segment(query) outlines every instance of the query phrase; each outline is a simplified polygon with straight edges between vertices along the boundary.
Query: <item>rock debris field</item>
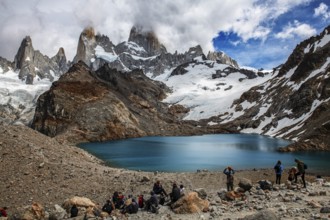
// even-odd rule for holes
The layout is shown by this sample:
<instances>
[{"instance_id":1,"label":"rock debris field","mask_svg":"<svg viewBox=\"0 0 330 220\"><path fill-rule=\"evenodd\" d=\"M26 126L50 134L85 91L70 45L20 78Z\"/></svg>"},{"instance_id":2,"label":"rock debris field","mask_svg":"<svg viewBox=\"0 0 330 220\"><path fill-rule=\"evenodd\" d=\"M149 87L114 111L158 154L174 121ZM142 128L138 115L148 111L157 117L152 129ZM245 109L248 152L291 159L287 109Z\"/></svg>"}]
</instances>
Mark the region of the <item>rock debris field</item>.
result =
<instances>
[{"instance_id":1,"label":"rock debris field","mask_svg":"<svg viewBox=\"0 0 330 220\"><path fill-rule=\"evenodd\" d=\"M323 177L323 182L316 181L315 175L306 173L307 189L303 188L301 183L293 184L287 182L287 170L284 171L281 185L275 185L275 175L273 169L246 170L236 171L234 184L235 192L226 193L226 176L220 170L216 172L203 170L194 172L179 173L145 172L133 171L108 167L101 161L81 149L71 145L61 138L50 138L24 126L18 126L0 125L0 167L1 171L0 194L0 207L8 207L8 219L69 219L70 216L68 212L72 201L78 205L79 211L78 216L72 219L138 219L184 220L205 219L330 219L330 177ZM96 217L92 211L103 205L112 195L116 191L122 192L126 196L130 195L134 197L143 194L147 199L155 181L160 180L168 194L174 182L185 185L185 196L180 199L174 210L169 206L160 206L157 215L140 209L137 214L122 214L116 209L111 216ZM270 161L271 165L275 161Z\"/></svg>"}]
</instances>

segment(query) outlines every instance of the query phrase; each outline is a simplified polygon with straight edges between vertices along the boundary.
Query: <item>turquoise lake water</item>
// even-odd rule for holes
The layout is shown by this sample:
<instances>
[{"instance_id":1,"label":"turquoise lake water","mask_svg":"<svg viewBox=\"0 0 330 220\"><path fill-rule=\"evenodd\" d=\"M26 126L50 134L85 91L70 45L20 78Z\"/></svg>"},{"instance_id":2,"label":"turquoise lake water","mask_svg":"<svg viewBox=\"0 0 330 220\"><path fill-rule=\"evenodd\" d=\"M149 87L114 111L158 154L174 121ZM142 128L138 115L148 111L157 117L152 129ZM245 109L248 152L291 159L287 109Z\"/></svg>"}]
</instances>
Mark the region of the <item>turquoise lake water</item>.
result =
<instances>
[{"instance_id":1,"label":"turquoise lake water","mask_svg":"<svg viewBox=\"0 0 330 220\"><path fill-rule=\"evenodd\" d=\"M151 137L135 138L115 141L92 143L83 143L78 146L99 158L107 162L109 166L134 170L151 171L178 172L185 172L205 169L215 171L222 170L229 165L238 170L258 168L273 168L277 161L281 160L285 168L289 168L295 165L294 159L297 158L305 162L308 166L308 172L330 175L330 152L281 153L276 151L279 147L288 145L290 142L281 139L277 139L259 135L241 134L217 134L215 135L191 136L159 137Z\"/></svg>"}]
</instances>

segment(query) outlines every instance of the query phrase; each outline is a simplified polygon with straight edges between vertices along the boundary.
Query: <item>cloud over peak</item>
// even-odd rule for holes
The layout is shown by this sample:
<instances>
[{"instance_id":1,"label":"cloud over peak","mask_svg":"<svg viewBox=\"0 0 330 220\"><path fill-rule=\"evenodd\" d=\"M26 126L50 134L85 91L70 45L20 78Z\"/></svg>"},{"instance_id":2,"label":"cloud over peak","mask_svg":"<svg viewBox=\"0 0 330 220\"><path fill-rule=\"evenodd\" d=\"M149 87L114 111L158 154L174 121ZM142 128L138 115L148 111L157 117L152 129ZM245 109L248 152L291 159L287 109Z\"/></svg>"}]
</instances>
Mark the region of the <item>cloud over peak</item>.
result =
<instances>
[{"instance_id":1,"label":"cloud over peak","mask_svg":"<svg viewBox=\"0 0 330 220\"><path fill-rule=\"evenodd\" d=\"M0 24L2 28L0 32L0 55L12 60L21 41L26 35L30 35L36 49L49 56L55 55L59 47L64 47L67 57L72 60L75 54L79 35L86 26L93 26L96 32L107 35L116 44L127 40L131 29L133 25L141 25L146 29L153 30L169 52L177 51L182 52L193 46L201 45L204 51L214 50L215 47L227 52L214 43L214 38L217 38L220 32L233 33L240 39L232 40L236 46L241 44L237 42L247 43L251 40L258 40L265 42L270 36L274 36L274 26L279 17L300 5L307 5L316 0L268 0L264 1L256 0L182 0L178 1L168 0L157 1L147 0L73 0L69 1L63 0L28 0L2 0L0 4ZM300 21L296 22L291 22L275 35L279 40L297 35L301 36L316 33L313 27ZM315 11L314 16L329 17L327 5L323 2Z\"/></svg>"}]
</instances>

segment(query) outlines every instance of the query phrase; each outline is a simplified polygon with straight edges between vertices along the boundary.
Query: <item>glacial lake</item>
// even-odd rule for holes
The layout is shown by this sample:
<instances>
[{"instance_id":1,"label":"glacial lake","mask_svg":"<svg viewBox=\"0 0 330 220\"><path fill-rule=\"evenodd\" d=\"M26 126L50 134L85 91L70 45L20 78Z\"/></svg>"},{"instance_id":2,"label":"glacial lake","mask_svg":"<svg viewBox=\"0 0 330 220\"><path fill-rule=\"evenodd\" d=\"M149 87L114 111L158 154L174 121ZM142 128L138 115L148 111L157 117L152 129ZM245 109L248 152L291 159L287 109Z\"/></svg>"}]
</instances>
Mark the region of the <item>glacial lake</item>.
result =
<instances>
[{"instance_id":1,"label":"glacial lake","mask_svg":"<svg viewBox=\"0 0 330 220\"><path fill-rule=\"evenodd\" d=\"M281 160L285 168L289 168L295 166L294 159L297 158L305 162L308 166L307 172L311 172L321 174L330 174L330 152L307 152L281 153L276 151L279 147L289 145L289 141L259 135L243 134L217 134L213 135L191 136L157 137L148 137L136 138L114 141L91 143L85 143L79 144L79 147L101 159L107 163L111 167L123 168L133 170L152 171L175 172L187 172L206 169L212 171L222 171L228 164L237 170L259 168L273 168L277 161Z\"/></svg>"}]
</instances>

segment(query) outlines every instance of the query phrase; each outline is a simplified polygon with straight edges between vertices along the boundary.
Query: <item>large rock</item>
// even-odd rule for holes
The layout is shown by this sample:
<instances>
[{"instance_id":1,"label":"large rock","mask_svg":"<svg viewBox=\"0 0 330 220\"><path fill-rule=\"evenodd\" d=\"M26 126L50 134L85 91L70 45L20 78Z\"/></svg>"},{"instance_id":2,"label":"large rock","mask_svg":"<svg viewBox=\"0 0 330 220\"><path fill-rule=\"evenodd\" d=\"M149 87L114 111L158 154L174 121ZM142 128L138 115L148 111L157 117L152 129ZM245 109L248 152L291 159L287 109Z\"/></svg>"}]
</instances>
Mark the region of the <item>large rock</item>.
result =
<instances>
[{"instance_id":1,"label":"large rock","mask_svg":"<svg viewBox=\"0 0 330 220\"><path fill-rule=\"evenodd\" d=\"M273 211L267 210L263 210L265 211L261 211L255 214L250 215L243 218L240 220L279 220L280 218L276 216L276 215Z\"/></svg>"},{"instance_id":2,"label":"large rock","mask_svg":"<svg viewBox=\"0 0 330 220\"><path fill-rule=\"evenodd\" d=\"M74 204L78 207L83 207L87 208L90 207L94 207L95 205L96 204L89 199L90 198L82 197L75 196L69 199L65 200L62 206L67 210L70 210L71 208Z\"/></svg>"},{"instance_id":3,"label":"large rock","mask_svg":"<svg viewBox=\"0 0 330 220\"><path fill-rule=\"evenodd\" d=\"M21 215L21 219L28 220L41 220L45 219L45 212L44 208L40 203L34 202L30 207L26 207L26 208L22 216Z\"/></svg>"},{"instance_id":4,"label":"large rock","mask_svg":"<svg viewBox=\"0 0 330 220\"><path fill-rule=\"evenodd\" d=\"M271 190L273 187L272 182L268 180L261 180L257 182L260 184L259 185L262 190Z\"/></svg>"},{"instance_id":5,"label":"large rock","mask_svg":"<svg viewBox=\"0 0 330 220\"><path fill-rule=\"evenodd\" d=\"M208 211L209 207L209 202L198 197L198 194L195 192L190 192L190 193L181 198L171 206L173 210L176 214L183 214L198 213Z\"/></svg>"},{"instance_id":6,"label":"large rock","mask_svg":"<svg viewBox=\"0 0 330 220\"><path fill-rule=\"evenodd\" d=\"M207 194L204 188L200 188L196 189L193 191L197 192L198 196L202 199L206 199L207 198Z\"/></svg>"},{"instance_id":7,"label":"large rock","mask_svg":"<svg viewBox=\"0 0 330 220\"><path fill-rule=\"evenodd\" d=\"M241 178L238 185L240 186L238 187L241 187L244 191L248 191L253 187L252 182L251 180L245 178Z\"/></svg>"}]
</instances>

